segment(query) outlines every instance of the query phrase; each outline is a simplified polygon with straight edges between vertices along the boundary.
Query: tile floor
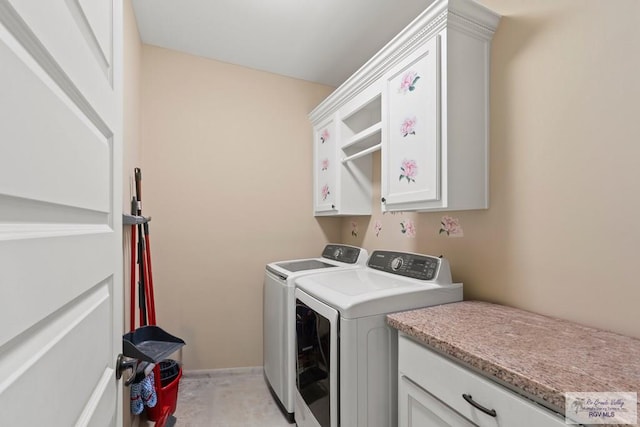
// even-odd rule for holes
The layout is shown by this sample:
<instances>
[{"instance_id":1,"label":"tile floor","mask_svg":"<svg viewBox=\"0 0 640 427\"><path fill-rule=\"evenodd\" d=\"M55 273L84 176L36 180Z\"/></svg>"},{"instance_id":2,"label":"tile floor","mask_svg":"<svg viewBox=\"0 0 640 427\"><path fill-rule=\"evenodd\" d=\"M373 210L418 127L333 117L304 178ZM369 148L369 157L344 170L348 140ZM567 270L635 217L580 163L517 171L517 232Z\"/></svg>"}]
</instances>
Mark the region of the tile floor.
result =
<instances>
[{"instance_id":1,"label":"tile floor","mask_svg":"<svg viewBox=\"0 0 640 427\"><path fill-rule=\"evenodd\" d=\"M263 375L262 367L250 368L228 369L222 370L185 372L179 384L179 391L177 408L174 416L177 420L175 427L295 427L287 422L272 397L266 385Z\"/></svg>"}]
</instances>

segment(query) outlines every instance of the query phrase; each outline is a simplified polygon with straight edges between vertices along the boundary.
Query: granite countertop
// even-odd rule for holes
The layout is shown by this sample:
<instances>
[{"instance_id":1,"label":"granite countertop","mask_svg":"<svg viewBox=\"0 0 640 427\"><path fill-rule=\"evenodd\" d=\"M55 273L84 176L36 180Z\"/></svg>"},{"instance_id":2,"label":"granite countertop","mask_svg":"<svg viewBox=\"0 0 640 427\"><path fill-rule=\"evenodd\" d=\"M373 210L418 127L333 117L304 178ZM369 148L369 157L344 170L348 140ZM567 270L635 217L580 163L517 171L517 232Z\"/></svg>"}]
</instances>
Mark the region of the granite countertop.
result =
<instances>
[{"instance_id":1,"label":"granite countertop","mask_svg":"<svg viewBox=\"0 0 640 427\"><path fill-rule=\"evenodd\" d=\"M565 403L564 392L637 392L640 399L640 340L558 319L504 306L478 301L466 301L387 315L388 324L427 346L536 401L563 414ZM640 401L637 412L640 417Z\"/></svg>"}]
</instances>

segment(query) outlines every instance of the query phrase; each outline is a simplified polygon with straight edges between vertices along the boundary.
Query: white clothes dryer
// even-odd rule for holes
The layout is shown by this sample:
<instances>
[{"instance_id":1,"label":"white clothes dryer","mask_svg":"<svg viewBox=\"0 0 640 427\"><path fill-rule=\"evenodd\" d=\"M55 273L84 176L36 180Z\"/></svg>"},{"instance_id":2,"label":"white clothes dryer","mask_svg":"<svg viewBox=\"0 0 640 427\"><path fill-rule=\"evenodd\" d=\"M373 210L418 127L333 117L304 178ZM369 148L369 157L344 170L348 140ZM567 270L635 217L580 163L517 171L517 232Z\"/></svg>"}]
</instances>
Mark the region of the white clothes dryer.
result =
<instances>
[{"instance_id":1,"label":"white clothes dryer","mask_svg":"<svg viewBox=\"0 0 640 427\"><path fill-rule=\"evenodd\" d=\"M297 351L295 404L296 422L298 426L330 427L345 426L388 427L397 425L397 331L386 324L386 315L390 313L460 301L464 298L462 284L452 282L449 264L446 259L424 255L386 251L374 251L368 261L367 268L333 272L301 277L296 280L296 345Z\"/></svg>"},{"instance_id":2,"label":"white clothes dryer","mask_svg":"<svg viewBox=\"0 0 640 427\"><path fill-rule=\"evenodd\" d=\"M275 262L266 265L263 293L263 352L264 374L268 386L277 403L290 423L294 423L295 356L295 310L294 283L297 278L328 271L362 268L366 266L368 254L366 250L354 246L335 244L329 244L324 247L321 257Z\"/></svg>"}]
</instances>

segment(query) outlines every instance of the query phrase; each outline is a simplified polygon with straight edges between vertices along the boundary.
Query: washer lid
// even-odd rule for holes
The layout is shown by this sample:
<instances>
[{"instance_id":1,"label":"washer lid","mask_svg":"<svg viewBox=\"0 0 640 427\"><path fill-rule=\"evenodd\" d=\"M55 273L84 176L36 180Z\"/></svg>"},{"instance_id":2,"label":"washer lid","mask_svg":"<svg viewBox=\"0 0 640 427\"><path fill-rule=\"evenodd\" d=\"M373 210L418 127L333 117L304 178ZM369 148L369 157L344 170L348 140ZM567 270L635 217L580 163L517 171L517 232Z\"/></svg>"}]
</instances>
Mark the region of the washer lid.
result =
<instances>
[{"instance_id":1,"label":"washer lid","mask_svg":"<svg viewBox=\"0 0 640 427\"><path fill-rule=\"evenodd\" d=\"M337 265L331 264L321 261L317 259L309 259L307 260L303 260L284 262L276 263L277 266L289 271L294 272L315 269L321 269L328 268L337 267Z\"/></svg>"},{"instance_id":2,"label":"washer lid","mask_svg":"<svg viewBox=\"0 0 640 427\"><path fill-rule=\"evenodd\" d=\"M266 270L278 276L283 280L292 280L298 277L309 274L323 272L333 267L343 267L347 266L351 267L351 265L345 264L339 262L318 258L312 258L308 259L302 259L285 261L270 263L266 265ZM355 264L352 268L356 268Z\"/></svg>"},{"instance_id":3,"label":"washer lid","mask_svg":"<svg viewBox=\"0 0 640 427\"><path fill-rule=\"evenodd\" d=\"M377 271L371 268L344 270L315 275L301 277L294 282L296 286L309 295L337 309L343 318L355 318L401 311L422 307L460 301L462 300L462 284L440 284L408 278L397 275Z\"/></svg>"},{"instance_id":4,"label":"washer lid","mask_svg":"<svg viewBox=\"0 0 640 427\"><path fill-rule=\"evenodd\" d=\"M266 270L278 276L283 280L288 282L292 286L295 279L305 275L323 273L327 272L347 269L364 268L364 266L357 264L347 264L323 258L311 258L309 259L303 259L275 262L266 265Z\"/></svg>"},{"instance_id":5,"label":"washer lid","mask_svg":"<svg viewBox=\"0 0 640 427\"><path fill-rule=\"evenodd\" d=\"M329 244L325 246L322 257L289 260L273 262L266 265L266 269L279 277L283 280L292 279L301 275L325 271L325 269L333 267L352 268L364 267L366 264L368 253L365 249L347 245L335 244Z\"/></svg>"}]
</instances>

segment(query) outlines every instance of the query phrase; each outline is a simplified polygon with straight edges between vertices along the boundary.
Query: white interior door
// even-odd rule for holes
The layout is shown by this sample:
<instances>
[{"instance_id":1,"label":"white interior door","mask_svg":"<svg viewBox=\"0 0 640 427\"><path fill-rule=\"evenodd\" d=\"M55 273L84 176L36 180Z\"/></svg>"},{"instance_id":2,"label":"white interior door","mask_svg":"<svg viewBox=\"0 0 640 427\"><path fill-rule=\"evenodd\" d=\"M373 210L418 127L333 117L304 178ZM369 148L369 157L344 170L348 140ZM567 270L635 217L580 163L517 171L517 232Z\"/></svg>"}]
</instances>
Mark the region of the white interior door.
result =
<instances>
[{"instance_id":1,"label":"white interior door","mask_svg":"<svg viewBox=\"0 0 640 427\"><path fill-rule=\"evenodd\" d=\"M0 417L0 426L110 426L122 424L121 388L114 374L116 357L122 346L122 260L121 103L122 13L121 0L0 0Z\"/></svg>"}]
</instances>

